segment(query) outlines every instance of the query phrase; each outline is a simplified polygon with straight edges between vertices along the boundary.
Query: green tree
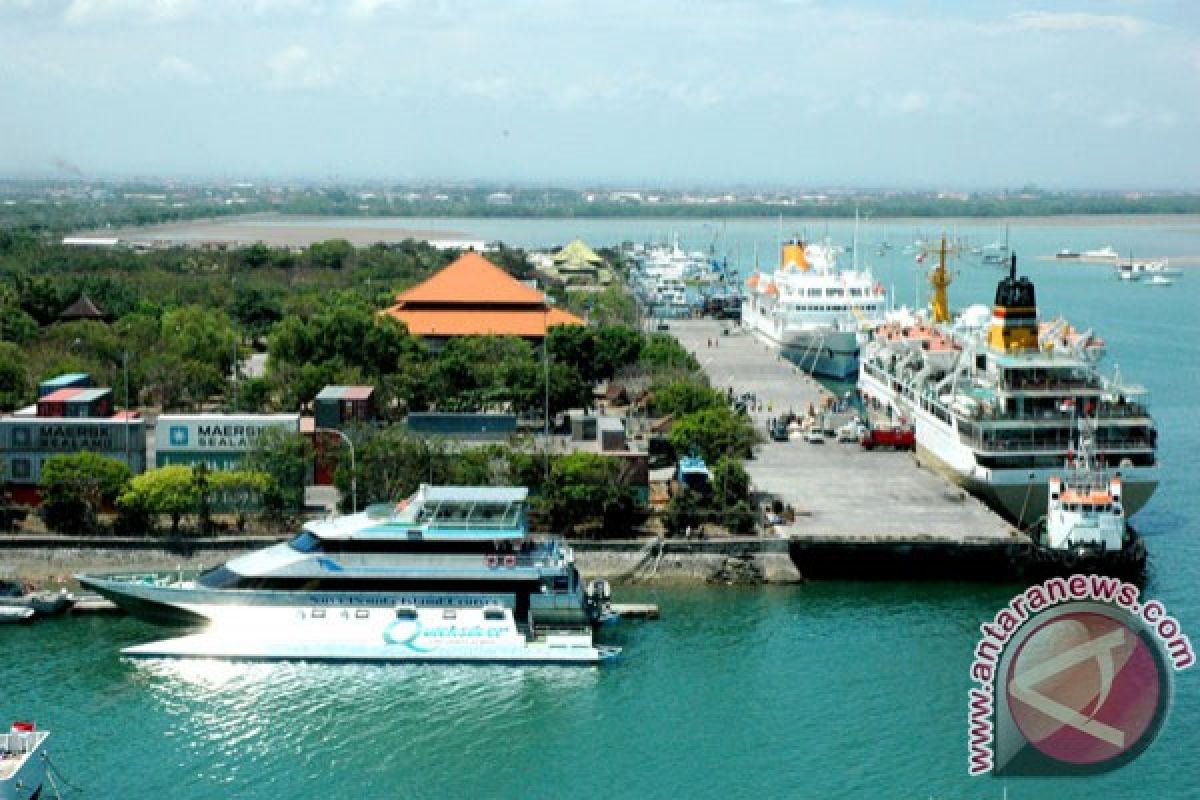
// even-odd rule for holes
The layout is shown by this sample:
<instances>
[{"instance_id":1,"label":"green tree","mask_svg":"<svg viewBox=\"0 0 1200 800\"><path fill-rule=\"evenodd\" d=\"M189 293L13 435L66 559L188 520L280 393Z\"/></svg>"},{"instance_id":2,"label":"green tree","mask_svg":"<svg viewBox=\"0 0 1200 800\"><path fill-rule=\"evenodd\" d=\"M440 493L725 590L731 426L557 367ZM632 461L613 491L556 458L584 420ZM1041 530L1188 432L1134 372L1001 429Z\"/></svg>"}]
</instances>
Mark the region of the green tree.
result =
<instances>
[{"instance_id":1,"label":"green tree","mask_svg":"<svg viewBox=\"0 0 1200 800\"><path fill-rule=\"evenodd\" d=\"M42 499L39 511L48 528L62 532L89 535L99 532L98 513L104 508L113 504L130 480L130 472L125 463L89 452L82 452L77 454L52 456L44 462L39 483Z\"/></svg>"},{"instance_id":2,"label":"green tree","mask_svg":"<svg viewBox=\"0 0 1200 800\"><path fill-rule=\"evenodd\" d=\"M551 363L564 364L574 368L583 380L591 384L596 381L596 332L587 326L575 325L560 325L549 328L547 339Z\"/></svg>"},{"instance_id":3,"label":"green tree","mask_svg":"<svg viewBox=\"0 0 1200 800\"><path fill-rule=\"evenodd\" d=\"M636 365L640 358L643 345L643 337L640 332L624 325L605 325L595 329L595 376L600 379L612 379L620 369Z\"/></svg>"},{"instance_id":4,"label":"green tree","mask_svg":"<svg viewBox=\"0 0 1200 800\"><path fill-rule=\"evenodd\" d=\"M586 452L577 452L555 458L540 501L541 509L547 516L552 530L556 532L569 533L586 523L599 523L605 533L622 533L629 530L635 509L635 502L632 489L621 482L621 465L613 458Z\"/></svg>"},{"instance_id":5,"label":"green tree","mask_svg":"<svg viewBox=\"0 0 1200 800\"><path fill-rule=\"evenodd\" d=\"M715 509L720 512L719 520L732 532L740 534L748 534L754 530L755 517L750 500L750 477L738 459L722 456L712 470L714 490L709 499Z\"/></svg>"},{"instance_id":6,"label":"green tree","mask_svg":"<svg viewBox=\"0 0 1200 800\"><path fill-rule=\"evenodd\" d=\"M0 340L21 345L27 344L35 339L40 331L36 320L19 307L12 305L0 306Z\"/></svg>"},{"instance_id":7,"label":"green tree","mask_svg":"<svg viewBox=\"0 0 1200 800\"><path fill-rule=\"evenodd\" d=\"M621 286L614 284L595 294L591 299L592 304L589 319L594 324L602 326L619 326L634 329L638 323L637 305L633 297Z\"/></svg>"},{"instance_id":8,"label":"green tree","mask_svg":"<svg viewBox=\"0 0 1200 800\"><path fill-rule=\"evenodd\" d=\"M655 415L664 416L671 414L680 415L693 413L707 408L724 407L726 403L723 395L696 380L677 380L666 383L656 384L651 391L650 407Z\"/></svg>"},{"instance_id":9,"label":"green tree","mask_svg":"<svg viewBox=\"0 0 1200 800\"><path fill-rule=\"evenodd\" d=\"M355 247L345 239L332 239L322 242L316 242L308 247L305 255L310 264L321 269L341 270L352 262L355 254Z\"/></svg>"},{"instance_id":10,"label":"green tree","mask_svg":"<svg viewBox=\"0 0 1200 800\"><path fill-rule=\"evenodd\" d=\"M751 457L753 447L758 441L758 435L747 417L734 412L726 406L707 408L682 416L674 421L669 439L677 452L684 453L696 448L707 463L714 463L722 456L745 458Z\"/></svg>"},{"instance_id":11,"label":"green tree","mask_svg":"<svg viewBox=\"0 0 1200 800\"><path fill-rule=\"evenodd\" d=\"M183 515L195 512L200 499L199 489L192 467L175 465L150 470L133 478L128 487L118 498L118 507L130 515L169 515L171 522L171 535L178 536Z\"/></svg>"},{"instance_id":12,"label":"green tree","mask_svg":"<svg viewBox=\"0 0 1200 800\"><path fill-rule=\"evenodd\" d=\"M279 515L300 510L304 505L304 493L314 455L311 443L303 435L279 428L268 428L260 433L253 447L242 462L245 471L261 473L269 477L270 482L263 491L263 505L267 510Z\"/></svg>"},{"instance_id":13,"label":"green tree","mask_svg":"<svg viewBox=\"0 0 1200 800\"><path fill-rule=\"evenodd\" d=\"M673 337L665 333L654 333L647 337L641 350L640 361L642 365L651 368L692 372L700 371L699 364L691 354Z\"/></svg>"},{"instance_id":14,"label":"green tree","mask_svg":"<svg viewBox=\"0 0 1200 800\"><path fill-rule=\"evenodd\" d=\"M14 344L7 342L0 342L0 410L11 410L21 407L34 398L26 365L27 361L24 351Z\"/></svg>"}]
</instances>

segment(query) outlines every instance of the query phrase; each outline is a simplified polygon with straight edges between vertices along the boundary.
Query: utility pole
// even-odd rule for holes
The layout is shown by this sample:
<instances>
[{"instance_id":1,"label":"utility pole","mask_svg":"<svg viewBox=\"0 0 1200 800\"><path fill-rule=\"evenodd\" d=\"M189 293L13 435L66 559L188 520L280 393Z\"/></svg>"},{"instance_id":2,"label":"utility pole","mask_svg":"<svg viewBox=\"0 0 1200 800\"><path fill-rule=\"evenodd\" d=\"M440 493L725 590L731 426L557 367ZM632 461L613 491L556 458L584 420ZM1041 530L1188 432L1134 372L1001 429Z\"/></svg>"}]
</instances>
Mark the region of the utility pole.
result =
<instances>
[{"instance_id":1,"label":"utility pole","mask_svg":"<svg viewBox=\"0 0 1200 800\"><path fill-rule=\"evenodd\" d=\"M124 434L125 442L125 463L132 473L134 468L131 462L130 447L130 404L129 385L128 362L128 351L123 351L122 356L123 372L124 376L125 414Z\"/></svg>"}]
</instances>

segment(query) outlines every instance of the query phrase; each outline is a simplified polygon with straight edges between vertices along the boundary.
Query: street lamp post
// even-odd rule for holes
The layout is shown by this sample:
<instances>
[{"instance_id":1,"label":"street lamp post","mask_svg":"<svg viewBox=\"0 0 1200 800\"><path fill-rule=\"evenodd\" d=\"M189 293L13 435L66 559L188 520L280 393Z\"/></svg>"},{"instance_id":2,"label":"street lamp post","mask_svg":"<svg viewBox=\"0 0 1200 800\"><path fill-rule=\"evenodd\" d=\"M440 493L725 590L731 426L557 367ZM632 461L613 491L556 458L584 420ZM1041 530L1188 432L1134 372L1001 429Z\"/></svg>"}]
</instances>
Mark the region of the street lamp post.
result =
<instances>
[{"instance_id":1,"label":"street lamp post","mask_svg":"<svg viewBox=\"0 0 1200 800\"><path fill-rule=\"evenodd\" d=\"M351 479L352 501L352 513L357 513L357 476L354 445L350 437L344 432L338 429L332 428L314 428L315 432L322 433L333 433L339 436L349 447L351 460Z\"/></svg>"}]
</instances>

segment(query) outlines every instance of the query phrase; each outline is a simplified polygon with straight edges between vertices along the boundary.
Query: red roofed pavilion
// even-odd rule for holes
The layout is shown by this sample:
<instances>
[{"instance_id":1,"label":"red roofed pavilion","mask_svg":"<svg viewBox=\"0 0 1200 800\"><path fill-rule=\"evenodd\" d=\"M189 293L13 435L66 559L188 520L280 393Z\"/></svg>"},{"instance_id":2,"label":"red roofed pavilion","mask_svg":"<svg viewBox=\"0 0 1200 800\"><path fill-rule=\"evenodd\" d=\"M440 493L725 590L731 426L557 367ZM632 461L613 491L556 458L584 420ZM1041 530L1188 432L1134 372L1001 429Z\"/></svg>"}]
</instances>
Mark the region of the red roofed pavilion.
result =
<instances>
[{"instance_id":1,"label":"red roofed pavilion","mask_svg":"<svg viewBox=\"0 0 1200 800\"><path fill-rule=\"evenodd\" d=\"M544 338L548 328L558 325L584 325L584 321L573 314L550 306L545 295L519 281L475 252L468 252L420 284L398 295L396 304L382 312L405 323L411 333L437 344L452 336L487 335L510 335L538 341Z\"/></svg>"}]
</instances>

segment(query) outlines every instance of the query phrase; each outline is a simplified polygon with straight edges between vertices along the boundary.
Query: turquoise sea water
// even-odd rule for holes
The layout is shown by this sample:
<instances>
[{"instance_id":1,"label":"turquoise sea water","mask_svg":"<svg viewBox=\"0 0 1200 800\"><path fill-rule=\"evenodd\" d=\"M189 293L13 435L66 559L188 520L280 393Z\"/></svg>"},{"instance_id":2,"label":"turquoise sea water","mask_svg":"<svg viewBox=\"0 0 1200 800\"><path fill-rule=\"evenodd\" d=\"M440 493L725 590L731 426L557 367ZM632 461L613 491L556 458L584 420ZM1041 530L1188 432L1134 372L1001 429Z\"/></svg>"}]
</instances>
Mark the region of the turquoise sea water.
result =
<instances>
[{"instance_id":1,"label":"turquoise sea water","mask_svg":"<svg viewBox=\"0 0 1200 800\"><path fill-rule=\"evenodd\" d=\"M838 582L774 588L618 589L618 599L654 601L662 605L662 620L606 629L608 641L626 647L623 659L606 669L125 662L117 649L158 636L162 631L130 619L53 620L28 628L0 627L0 720L29 717L54 732L53 760L85 798L205 798L549 797L577 794L646 797L835 797L1002 798L1197 797L1200 774L1200 667L1177 675L1174 707L1160 738L1137 761L1107 776L1050 780L969 778L966 773L966 675L979 627L1020 587L972 582L908 584ZM1109 342L1108 366L1151 388L1165 480L1149 506L1136 518L1152 556L1147 596L1158 597L1200 643L1200 436L1196 410L1200 384L1200 267L1188 269L1172 288L1120 284L1102 266L1023 260L1021 270L1035 279L1044 314L1062 312L1080 327L1095 327ZM1009 237L1021 256L1112 245L1140 256L1200 256L1200 223L1130 226L1014 226ZM677 230L687 245L706 247L712 227L699 223L450 220L440 226L534 246L582 235L596 245ZM898 252L917 226L869 226L860 234L882 280L911 303L914 256ZM999 270L963 261L950 296L955 307L990 300ZM771 220L729 223L726 238L747 253L757 240L763 265L771 264L777 223ZM1002 235L997 226L957 227L983 245ZM886 235L896 247L885 260L874 258L872 242ZM848 242L849 225L829 225L833 237Z\"/></svg>"}]
</instances>

